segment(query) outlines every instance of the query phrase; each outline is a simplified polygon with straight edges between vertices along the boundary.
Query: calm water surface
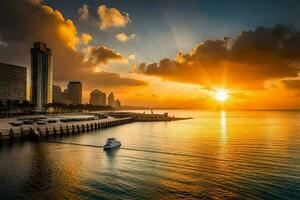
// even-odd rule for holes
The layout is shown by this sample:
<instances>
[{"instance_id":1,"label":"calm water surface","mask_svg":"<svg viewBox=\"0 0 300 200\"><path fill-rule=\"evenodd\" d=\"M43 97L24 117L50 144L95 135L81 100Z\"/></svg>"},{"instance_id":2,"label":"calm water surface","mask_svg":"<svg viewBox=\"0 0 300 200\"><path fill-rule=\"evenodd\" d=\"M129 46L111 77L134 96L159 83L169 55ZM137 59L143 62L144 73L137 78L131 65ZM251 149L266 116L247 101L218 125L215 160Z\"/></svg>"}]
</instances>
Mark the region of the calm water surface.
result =
<instances>
[{"instance_id":1,"label":"calm water surface","mask_svg":"<svg viewBox=\"0 0 300 200\"><path fill-rule=\"evenodd\" d=\"M98 148L85 146L44 142L36 143L28 142L2 146L0 150L0 199L183 199L300 199L300 112L278 111L241 111L219 112L191 111L169 111L170 115L195 117L194 119L174 122L154 122L134 123L85 134L55 139L61 142L94 145L103 145L107 137L118 137L126 149L122 149L107 154Z\"/></svg>"}]
</instances>

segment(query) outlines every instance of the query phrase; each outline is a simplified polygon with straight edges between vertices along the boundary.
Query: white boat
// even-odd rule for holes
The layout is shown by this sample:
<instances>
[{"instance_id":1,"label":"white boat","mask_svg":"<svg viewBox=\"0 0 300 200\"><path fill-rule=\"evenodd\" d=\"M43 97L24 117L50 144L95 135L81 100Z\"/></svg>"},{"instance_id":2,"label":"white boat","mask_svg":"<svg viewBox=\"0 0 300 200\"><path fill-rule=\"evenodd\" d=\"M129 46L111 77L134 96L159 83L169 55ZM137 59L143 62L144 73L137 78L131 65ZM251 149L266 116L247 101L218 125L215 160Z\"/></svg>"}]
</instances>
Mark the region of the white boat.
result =
<instances>
[{"instance_id":1,"label":"white boat","mask_svg":"<svg viewBox=\"0 0 300 200\"><path fill-rule=\"evenodd\" d=\"M114 149L115 148L119 148L121 146L121 142L117 140L115 139L117 138L108 138L105 145L103 147L104 150Z\"/></svg>"}]
</instances>

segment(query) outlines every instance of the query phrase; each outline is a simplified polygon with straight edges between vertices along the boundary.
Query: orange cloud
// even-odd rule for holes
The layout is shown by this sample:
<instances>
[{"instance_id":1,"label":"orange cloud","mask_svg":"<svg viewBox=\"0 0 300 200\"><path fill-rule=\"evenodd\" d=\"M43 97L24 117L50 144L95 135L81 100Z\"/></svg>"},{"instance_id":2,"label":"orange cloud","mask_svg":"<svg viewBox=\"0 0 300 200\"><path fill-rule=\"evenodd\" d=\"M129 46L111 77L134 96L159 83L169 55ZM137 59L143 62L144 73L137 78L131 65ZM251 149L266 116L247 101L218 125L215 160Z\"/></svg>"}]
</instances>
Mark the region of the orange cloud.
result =
<instances>
[{"instance_id":1,"label":"orange cloud","mask_svg":"<svg viewBox=\"0 0 300 200\"><path fill-rule=\"evenodd\" d=\"M81 35L81 39L82 43L86 45L92 40L92 36L86 33L84 33Z\"/></svg>"},{"instance_id":2,"label":"orange cloud","mask_svg":"<svg viewBox=\"0 0 300 200\"><path fill-rule=\"evenodd\" d=\"M117 40L119 40L121 42L125 42L131 39L133 39L137 36L134 34L130 34L129 36L125 33L120 33L116 35Z\"/></svg>"},{"instance_id":3,"label":"orange cloud","mask_svg":"<svg viewBox=\"0 0 300 200\"><path fill-rule=\"evenodd\" d=\"M128 60L135 60L136 57L135 54L132 54L128 56Z\"/></svg>"},{"instance_id":4,"label":"orange cloud","mask_svg":"<svg viewBox=\"0 0 300 200\"><path fill-rule=\"evenodd\" d=\"M129 17L129 14L124 12L120 12L118 9L114 8L108 8L108 7L104 5L100 5L97 10L99 17L99 27L102 31L103 30L113 27L123 27L125 26L131 21Z\"/></svg>"},{"instance_id":5,"label":"orange cloud","mask_svg":"<svg viewBox=\"0 0 300 200\"><path fill-rule=\"evenodd\" d=\"M110 61L122 62L126 62L126 60L121 54L117 52L113 49L108 48L104 46L97 46L99 47L94 46L90 46L85 49L85 60L97 65L98 64L106 64Z\"/></svg>"},{"instance_id":6,"label":"orange cloud","mask_svg":"<svg viewBox=\"0 0 300 200\"><path fill-rule=\"evenodd\" d=\"M98 63L106 63L111 60L120 62L124 60L123 56L116 51L105 47L85 47L90 49L89 59L84 61L85 56L78 47L81 42L86 44L91 40L91 36L86 33L79 36L77 32L77 28L71 20L65 19L62 13L47 6L42 5L38 2L25 0L12 0L8 1L0 1L1 12L0 13L1 40L0 51L0 61L26 66L30 66L30 49L35 41L42 41L47 43L48 47L52 49L53 54L54 76L54 82L65 82L71 80L79 80L83 82L84 87L93 88L99 87L99 84L103 84L102 80L108 79L113 76L109 73L103 73L99 74L94 72L95 66L93 62ZM118 83L129 87L139 85L145 86L145 83L135 79L114 74L114 83L108 83L104 86L108 88L110 84L117 85ZM98 83L99 77L101 79Z\"/></svg>"},{"instance_id":7,"label":"orange cloud","mask_svg":"<svg viewBox=\"0 0 300 200\"><path fill-rule=\"evenodd\" d=\"M298 90L300 89L300 79L292 79L290 80L282 80L282 82L287 89Z\"/></svg>"}]
</instances>

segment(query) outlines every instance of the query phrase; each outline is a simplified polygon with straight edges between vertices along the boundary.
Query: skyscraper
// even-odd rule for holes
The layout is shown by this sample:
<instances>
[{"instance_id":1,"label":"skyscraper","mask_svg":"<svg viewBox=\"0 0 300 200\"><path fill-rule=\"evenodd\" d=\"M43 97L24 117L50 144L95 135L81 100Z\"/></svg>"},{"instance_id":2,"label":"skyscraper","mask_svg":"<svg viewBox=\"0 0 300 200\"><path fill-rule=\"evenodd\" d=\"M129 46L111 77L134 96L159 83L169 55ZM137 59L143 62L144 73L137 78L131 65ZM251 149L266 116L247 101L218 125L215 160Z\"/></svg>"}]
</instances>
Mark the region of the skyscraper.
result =
<instances>
[{"instance_id":1,"label":"skyscraper","mask_svg":"<svg viewBox=\"0 0 300 200\"><path fill-rule=\"evenodd\" d=\"M1 101L12 100L17 100L21 102L26 99L26 84L27 78L26 80L27 74L27 69L24 67L9 64L1 63L0 64L0 99Z\"/></svg>"},{"instance_id":2,"label":"skyscraper","mask_svg":"<svg viewBox=\"0 0 300 200\"><path fill-rule=\"evenodd\" d=\"M52 89L53 95L53 102L58 103L62 103L62 92L61 87L57 85L53 85L53 91Z\"/></svg>"},{"instance_id":3,"label":"skyscraper","mask_svg":"<svg viewBox=\"0 0 300 200\"><path fill-rule=\"evenodd\" d=\"M82 85L80 81L70 81L68 84L68 100L73 104L81 104L82 102Z\"/></svg>"},{"instance_id":4,"label":"skyscraper","mask_svg":"<svg viewBox=\"0 0 300 200\"><path fill-rule=\"evenodd\" d=\"M89 103L93 105L106 105L106 94L103 92L97 89L93 90L90 94L90 96Z\"/></svg>"},{"instance_id":5,"label":"skyscraper","mask_svg":"<svg viewBox=\"0 0 300 200\"><path fill-rule=\"evenodd\" d=\"M52 103L52 92L53 72L53 68L52 53L51 49L47 48L47 44L40 42L35 42L33 46L33 48L31 48L31 102L35 105L37 110L39 111L43 111L44 110L44 106L48 104L48 103Z\"/></svg>"},{"instance_id":6,"label":"skyscraper","mask_svg":"<svg viewBox=\"0 0 300 200\"><path fill-rule=\"evenodd\" d=\"M114 101L115 103L114 94L111 92L108 97L108 105L112 107L114 107Z\"/></svg>"}]
</instances>

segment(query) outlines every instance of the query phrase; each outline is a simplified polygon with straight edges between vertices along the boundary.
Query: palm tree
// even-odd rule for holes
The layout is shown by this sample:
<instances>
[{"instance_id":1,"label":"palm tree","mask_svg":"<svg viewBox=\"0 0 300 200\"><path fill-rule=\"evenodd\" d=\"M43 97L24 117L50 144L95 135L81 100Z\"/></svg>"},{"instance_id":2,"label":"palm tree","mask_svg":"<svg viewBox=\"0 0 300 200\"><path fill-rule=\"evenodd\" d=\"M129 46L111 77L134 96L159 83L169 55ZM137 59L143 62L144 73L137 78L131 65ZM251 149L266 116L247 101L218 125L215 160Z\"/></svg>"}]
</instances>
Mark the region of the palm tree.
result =
<instances>
[{"instance_id":1,"label":"palm tree","mask_svg":"<svg viewBox=\"0 0 300 200\"><path fill-rule=\"evenodd\" d=\"M28 115L28 114L30 107L30 102L28 100L24 100L21 105L22 107L23 112L26 112L27 117Z\"/></svg>"},{"instance_id":2,"label":"palm tree","mask_svg":"<svg viewBox=\"0 0 300 200\"><path fill-rule=\"evenodd\" d=\"M10 113L12 116L12 104L13 102L12 101L8 99L6 102L7 112L7 117L9 117Z\"/></svg>"},{"instance_id":3,"label":"palm tree","mask_svg":"<svg viewBox=\"0 0 300 200\"><path fill-rule=\"evenodd\" d=\"M5 110L5 106L3 102L2 101L1 99L0 101L0 117L4 116L3 115L3 111Z\"/></svg>"},{"instance_id":4,"label":"palm tree","mask_svg":"<svg viewBox=\"0 0 300 200\"><path fill-rule=\"evenodd\" d=\"M18 100L14 100L12 104L13 112L14 110L16 117L18 114L20 106L20 102Z\"/></svg>"}]
</instances>

